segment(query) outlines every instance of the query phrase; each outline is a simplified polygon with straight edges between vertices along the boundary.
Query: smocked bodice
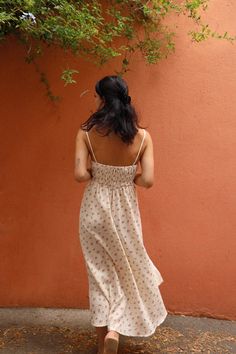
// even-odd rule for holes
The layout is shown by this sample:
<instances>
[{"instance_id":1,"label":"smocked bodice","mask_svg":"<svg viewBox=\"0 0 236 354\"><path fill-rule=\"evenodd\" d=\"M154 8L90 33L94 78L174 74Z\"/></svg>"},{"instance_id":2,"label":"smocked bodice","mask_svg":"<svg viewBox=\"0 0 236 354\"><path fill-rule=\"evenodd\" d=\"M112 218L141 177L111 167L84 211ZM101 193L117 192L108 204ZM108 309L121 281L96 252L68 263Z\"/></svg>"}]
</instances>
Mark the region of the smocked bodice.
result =
<instances>
[{"instance_id":1,"label":"smocked bodice","mask_svg":"<svg viewBox=\"0 0 236 354\"><path fill-rule=\"evenodd\" d=\"M118 188L120 187L134 185L133 179L134 179L136 173L137 165L137 164L130 165L126 166L115 166L102 164L91 160L91 164L92 176L91 183L98 183L105 186L109 187Z\"/></svg>"}]
</instances>

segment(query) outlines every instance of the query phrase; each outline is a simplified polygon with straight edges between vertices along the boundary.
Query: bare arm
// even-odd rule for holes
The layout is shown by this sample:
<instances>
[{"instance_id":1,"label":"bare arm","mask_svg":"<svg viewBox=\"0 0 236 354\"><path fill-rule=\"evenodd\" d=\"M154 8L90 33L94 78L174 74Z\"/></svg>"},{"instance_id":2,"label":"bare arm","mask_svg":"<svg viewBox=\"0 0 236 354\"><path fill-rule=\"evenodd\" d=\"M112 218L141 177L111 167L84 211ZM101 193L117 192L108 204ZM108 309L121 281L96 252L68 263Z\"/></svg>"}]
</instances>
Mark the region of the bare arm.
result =
<instances>
[{"instance_id":1,"label":"bare arm","mask_svg":"<svg viewBox=\"0 0 236 354\"><path fill-rule=\"evenodd\" d=\"M145 141L146 139L146 144L144 148L144 150L141 156L140 161L142 171L141 173L137 173L134 179L134 183L138 185L147 188L153 187L152 186L154 182L154 163L153 148L153 144L152 139L150 133L146 131L146 136Z\"/></svg>"},{"instance_id":2,"label":"bare arm","mask_svg":"<svg viewBox=\"0 0 236 354\"><path fill-rule=\"evenodd\" d=\"M76 137L75 158L74 175L75 180L79 182L83 182L88 180L91 179L92 175L91 174L91 170L87 168L87 162L89 154L85 140L85 132L81 129L79 129L79 130Z\"/></svg>"}]
</instances>

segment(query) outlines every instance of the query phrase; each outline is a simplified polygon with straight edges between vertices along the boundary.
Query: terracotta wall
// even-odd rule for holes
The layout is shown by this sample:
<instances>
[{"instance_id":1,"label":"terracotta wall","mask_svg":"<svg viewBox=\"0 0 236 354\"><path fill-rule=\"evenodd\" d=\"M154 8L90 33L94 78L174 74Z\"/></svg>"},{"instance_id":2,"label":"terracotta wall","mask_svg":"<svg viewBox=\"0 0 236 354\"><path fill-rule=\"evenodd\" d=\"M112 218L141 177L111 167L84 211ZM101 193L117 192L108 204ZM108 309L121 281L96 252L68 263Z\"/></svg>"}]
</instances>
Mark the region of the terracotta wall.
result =
<instances>
[{"instance_id":1,"label":"terracotta wall","mask_svg":"<svg viewBox=\"0 0 236 354\"><path fill-rule=\"evenodd\" d=\"M210 40L200 44L192 43L186 33L191 28L191 21L179 17L176 44L176 53L156 66L148 66L138 54L133 58L131 70L125 77L129 84L131 96L143 123L152 135L155 151L155 185L149 190L138 188L145 244L150 256L161 272L165 282L161 285L162 294L169 312L193 315L213 316L217 318L236 319L235 286L236 263L235 250L236 218L236 112L235 103L236 81L236 47L225 41ZM58 49L49 48L39 63L47 73L53 92L64 97L60 105L53 105L45 95L45 90L34 67L24 62L24 50L12 37L1 45L0 68L1 73L0 94L1 181L0 246L0 306L55 307L88 308L88 287L86 270L78 238L78 227L80 202L85 184L78 184L73 178L75 137L80 123L86 119L94 107L93 88L96 80L107 74L113 74L114 62L100 69L84 61L70 58ZM213 28L235 34L236 30L235 18L236 6L235 1L211 1L206 18ZM61 69L67 65L80 70L77 86L65 87L59 77ZM80 97L85 90L89 91Z\"/></svg>"}]
</instances>

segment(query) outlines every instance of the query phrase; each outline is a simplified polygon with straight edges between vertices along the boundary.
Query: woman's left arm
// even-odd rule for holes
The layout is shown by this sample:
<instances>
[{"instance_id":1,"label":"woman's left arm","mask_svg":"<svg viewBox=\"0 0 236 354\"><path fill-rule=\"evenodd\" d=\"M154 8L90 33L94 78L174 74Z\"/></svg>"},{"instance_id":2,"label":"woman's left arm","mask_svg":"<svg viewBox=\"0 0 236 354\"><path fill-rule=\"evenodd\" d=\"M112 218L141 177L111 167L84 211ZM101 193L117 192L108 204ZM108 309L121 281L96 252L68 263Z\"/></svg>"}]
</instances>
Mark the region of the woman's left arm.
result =
<instances>
[{"instance_id":1,"label":"woman's left arm","mask_svg":"<svg viewBox=\"0 0 236 354\"><path fill-rule=\"evenodd\" d=\"M87 161L89 154L85 140L85 132L81 129L79 129L76 138L75 158L74 175L76 181L81 182L87 181L92 178L91 168L87 168Z\"/></svg>"}]
</instances>

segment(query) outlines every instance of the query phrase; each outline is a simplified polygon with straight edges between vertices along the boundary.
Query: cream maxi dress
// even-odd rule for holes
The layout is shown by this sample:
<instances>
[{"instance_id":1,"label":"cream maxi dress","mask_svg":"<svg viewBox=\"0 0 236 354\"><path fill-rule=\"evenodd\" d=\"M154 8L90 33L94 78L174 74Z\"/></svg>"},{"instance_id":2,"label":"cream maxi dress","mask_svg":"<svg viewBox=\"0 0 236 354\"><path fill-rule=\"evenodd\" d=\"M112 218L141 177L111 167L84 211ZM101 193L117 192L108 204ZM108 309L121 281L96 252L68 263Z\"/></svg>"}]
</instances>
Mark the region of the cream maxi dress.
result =
<instances>
[{"instance_id":1,"label":"cream maxi dress","mask_svg":"<svg viewBox=\"0 0 236 354\"><path fill-rule=\"evenodd\" d=\"M136 186L133 180L135 176L137 167L136 163L145 138L146 131L144 128L142 141L135 160L132 165L118 166L103 164L97 161L87 132L87 138L95 161L91 160L92 178L85 188L80 208L79 235L88 275L91 324L96 327L107 326L109 330L114 330L125 336L140 336L147 337L154 333L157 327L165 320L167 313L161 294L158 287L163 281L162 276L149 257L143 242L142 228Z\"/></svg>"}]
</instances>

